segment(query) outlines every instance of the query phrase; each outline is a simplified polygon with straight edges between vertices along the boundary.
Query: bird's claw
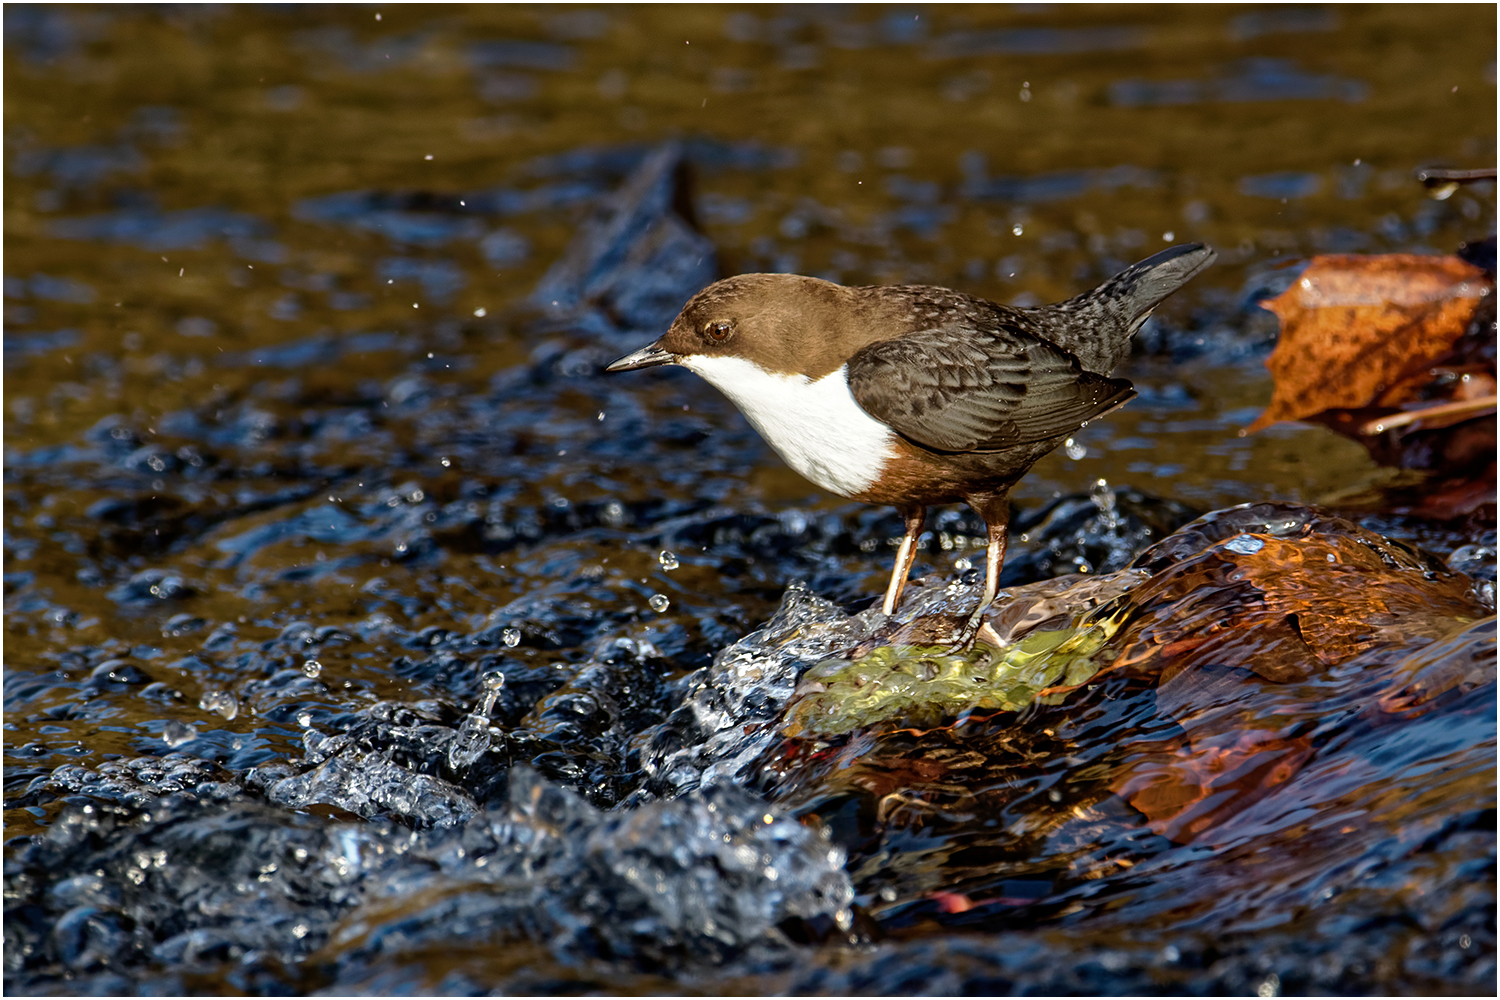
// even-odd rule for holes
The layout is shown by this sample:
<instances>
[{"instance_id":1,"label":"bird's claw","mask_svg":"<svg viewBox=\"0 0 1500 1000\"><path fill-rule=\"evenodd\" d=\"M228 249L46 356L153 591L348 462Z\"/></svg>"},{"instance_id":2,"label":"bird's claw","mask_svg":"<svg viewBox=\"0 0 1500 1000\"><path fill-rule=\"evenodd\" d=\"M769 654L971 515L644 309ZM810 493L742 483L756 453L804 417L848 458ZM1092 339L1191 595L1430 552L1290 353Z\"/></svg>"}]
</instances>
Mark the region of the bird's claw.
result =
<instances>
[{"instance_id":1,"label":"bird's claw","mask_svg":"<svg viewBox=\"0 0 1500 1000\"><path fill-rule=\"evenodd\" d=\"M976 641L981 640L997 649L1003 649L1005 644L993 627L978 614L968 620L960 631L955 641L954 650L967 653L971 651Z\"/></svg>"}]
</instances>

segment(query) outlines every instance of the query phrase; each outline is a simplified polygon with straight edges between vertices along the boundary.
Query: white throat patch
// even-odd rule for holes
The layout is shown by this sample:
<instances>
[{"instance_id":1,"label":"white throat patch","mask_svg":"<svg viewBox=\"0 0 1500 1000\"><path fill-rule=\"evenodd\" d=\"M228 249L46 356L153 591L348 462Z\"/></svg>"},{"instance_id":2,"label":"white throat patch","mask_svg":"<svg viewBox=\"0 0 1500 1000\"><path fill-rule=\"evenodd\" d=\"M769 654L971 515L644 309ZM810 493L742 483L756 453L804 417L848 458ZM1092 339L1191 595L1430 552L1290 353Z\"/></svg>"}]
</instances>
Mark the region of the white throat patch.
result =
<instances>
[{"instance_id":1,"label":"white throat patch","mask_svg":"<svg viewBox=\"0 0 1500 1000\"><path fill-rule=\"evenodd\" d=\"M735 357L691 355L679 361L721 391L792 468L814 484L845 497L869 489L893 453L894 432L864 411L851 395L844 367L814 382L801 374L784 375L767 372L751 361Z\"/></svg>"}]
</instances>

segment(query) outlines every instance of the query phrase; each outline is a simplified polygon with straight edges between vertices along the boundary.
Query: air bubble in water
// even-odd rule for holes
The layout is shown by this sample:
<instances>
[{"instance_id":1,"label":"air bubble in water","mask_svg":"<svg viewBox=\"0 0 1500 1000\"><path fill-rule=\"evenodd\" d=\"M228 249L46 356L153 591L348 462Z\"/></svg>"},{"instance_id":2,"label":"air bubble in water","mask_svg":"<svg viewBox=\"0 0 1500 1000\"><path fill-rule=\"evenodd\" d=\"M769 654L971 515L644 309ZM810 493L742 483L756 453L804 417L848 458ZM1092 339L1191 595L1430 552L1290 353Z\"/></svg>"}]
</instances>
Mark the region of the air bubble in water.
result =
<instances>
[{"instance_id":1,"label":"air bubble in water","mask_svg":"<svg viewBox=\"0 0 1500 1000\"><path fill-rule=\"evenodd\" d=\"M302 664L301 670L304 675L309 678L315 678L319 677L322 669L321 663L315 659L309 659Z\"/></svg>"},{"instance_id":2,"label":"air bubble in water","mask_svg":"<svg viewBox=\"0 0 1500 1000\"><path fill-rule=\"evenodd\" d=\"M652 610L658 613L666 612L670 604L669 598L662 594L657 593L648 598L648 603Z\"/></svg>"},{"instance_id":3,"label":"air bubble in water","mask_svg":"<svg viewBox=\"0 0 1500 1000\"><path fill-rule=\"evenodd\" d=\"M193 726L176 720L172 720L167 722L161 733L161 738L167 746L175 748L191 741L198 737L198 730Z\"/></svg>"},{"instance_id":4,"label":"air bubble in water","mask_svg":"<svg viewBox=\"0 0 1500 1000\"><path fill-rule=\"evenodd\" d=\"M501 638L504 645L513 648L520 644L522 636L521 631L514 627L507 627L502 631Z\"/></svg>"},{"instance_id":5,"label":"air bubble in water","mask_svg":"<svg viewBox=\"0 0 1500 1000\"><path fill-rule=\"evenodd\" d=\"M658 559L659 563L663 569L670 572L677 569L680 563L678 558L672 551L664 550L660 552Z\"/></svg>"},{"instance_id":6,"label":"air bubble in water","mask_svg":"<svg viewBox=\"0 0 1500 1000\"><path fill-rule=\"evenodd\" d=\"M203 694L198 707L203 710L217 713L227 720L236 719L239 709L237 698L231 692L219 690L210 690Z\"/></svg>"}]
</instances>

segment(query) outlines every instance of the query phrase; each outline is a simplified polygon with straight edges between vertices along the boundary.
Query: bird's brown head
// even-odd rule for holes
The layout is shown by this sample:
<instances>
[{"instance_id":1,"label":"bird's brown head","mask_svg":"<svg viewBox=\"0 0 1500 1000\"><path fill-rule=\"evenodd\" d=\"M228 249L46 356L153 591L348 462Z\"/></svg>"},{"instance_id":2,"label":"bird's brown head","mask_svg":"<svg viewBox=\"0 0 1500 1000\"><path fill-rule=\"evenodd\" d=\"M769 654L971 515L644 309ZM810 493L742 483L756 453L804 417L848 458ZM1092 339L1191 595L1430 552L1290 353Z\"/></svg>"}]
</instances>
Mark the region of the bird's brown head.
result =
<instances>
[{"instance_id":1,"label":"bird's brown head","mask_svg":"<svg viewBox=\"0 0 1500 1000\"><path fill-rule=\"evenodd\" d=\"M691 359L702 357L733 357L751 361L765 371L786 374L800 373L815 378L838 368L853 350L841 333L849 326L851 289L819 279L789 274L745 274L722 280L703 289L688 302L666 333L652 344L612 363L605 371L617 372L673 363L692 365Z\"/></svg>"}]
</instances>

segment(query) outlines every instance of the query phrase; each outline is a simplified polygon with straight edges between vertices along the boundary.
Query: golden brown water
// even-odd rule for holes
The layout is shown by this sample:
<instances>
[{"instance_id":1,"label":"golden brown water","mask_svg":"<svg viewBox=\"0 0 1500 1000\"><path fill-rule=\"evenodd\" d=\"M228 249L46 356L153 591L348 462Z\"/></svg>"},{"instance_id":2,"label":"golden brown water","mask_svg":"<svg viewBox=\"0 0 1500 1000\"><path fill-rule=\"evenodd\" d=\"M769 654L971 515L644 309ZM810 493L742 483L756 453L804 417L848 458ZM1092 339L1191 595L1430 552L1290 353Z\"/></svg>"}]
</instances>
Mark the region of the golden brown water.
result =
<instances>
[{"instance_id":1,"label":"golden brown water","mask_svg":"<svg viewBox=\"0 0 1500 1000\"><path fill-rule=\"evenodd\" d=\"M5 11L5 612L7 837L44 831L64 805L20 796L59 767L166 754L169 722L198 729L180 748L242 780L251 767L302 759L303 715L333 733L380 699L427 704L449 724L476 701L476 653L444 666L448 639L513 625L521 644L498 650L509 684L495 722L543 731L531 707L622 636L656 643L655 675L680 677L768 618L794 578L849 607L875 594L888 570L895 517L824 496L781 465L724 399L683 372L602 378L596 366L649 338L533 325L521 305L600 199L620 184L644 148L679 139L687 153L691 214L717 250L719 271L792 270L850 283L934 282L1011 303L1060 300L1170 243L1208 242L1220 262L1167 304L1126 368L1141 397L1040 463L1014 494L1024 512L1104 480L1203 511L1263 500L1315 502L1391 478L1356 445L1321 428L1290 424L1239 437L1271 395L1263 363L1276 323L1253 300L1285 285L1288 265L1316 252L1445 252L1495 231L1492 182L1433 201L1411 177L1418 166L1495 163L1495 10L1490 6L456 7L7 7ZM1459 774L1420 813L1422 829L1473 829L1465 798L1493 802L1493 785L1469 773L1494 730L1468 702L1454 710ZM1433 972L1350 973L1348 990L1468 992L1484 970L1434 961ZM1489 850L1443 847L1431 885L1494 885L1492 811ZM1383 528L1448 554L1485 527L1389 521ZM637 781L621 741L607 778L567 780L610 806ZM1023 978L1077 950L1112 948L1116 929L1101 926L1047 951ZM918 571L950 575L971 527L952 519L961 549L931 545ZM69 973L139 977L176 960L131 958ZM50 972L6 969L8 990L63 990ZM1370 774L1361 795L1412 781L1405 759ZM683 695L662 687L631 722L643 731ZM1187 976L1184 989L1256 989L1268 969L1242 980ZM1402 811L1391 806L1369 851L1395 851ZM135 665L140 683L90 676L112 658ZM1096 981L1098 991L1144 988L1121 967ZM236 695L236 717L198 707L211 691ZM861 981L871 991L901 989L890 969ZM212 963L190 973L221 989L230 974ZM735 982L701 970L672 989ZM486 990L513 974L505 962L478 975ZM660 549L677 550L681 569L662 568ZM965 968L928 952L921 967Z\"/></svg>"}]
</instances>

